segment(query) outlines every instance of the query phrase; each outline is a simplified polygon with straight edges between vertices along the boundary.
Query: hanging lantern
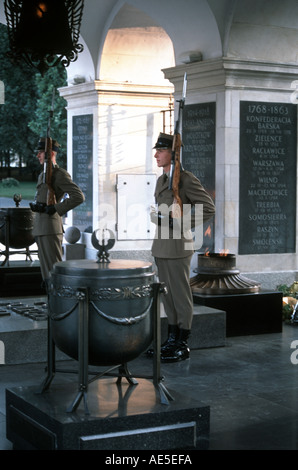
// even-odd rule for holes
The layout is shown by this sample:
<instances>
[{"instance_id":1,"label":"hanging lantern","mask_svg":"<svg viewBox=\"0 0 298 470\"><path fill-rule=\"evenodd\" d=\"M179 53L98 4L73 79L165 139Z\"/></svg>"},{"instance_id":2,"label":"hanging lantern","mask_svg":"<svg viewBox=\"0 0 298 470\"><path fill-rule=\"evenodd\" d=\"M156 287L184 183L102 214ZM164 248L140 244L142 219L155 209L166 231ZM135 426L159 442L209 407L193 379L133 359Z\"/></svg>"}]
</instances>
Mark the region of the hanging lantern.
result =
<instances>
[{"instance_id":1,"label":"hanging lantern","mask_svg":"<svg viewBox=\"0 0 298 470\"><path fill-rule=\"evenodd\" d=\"M42 75L51 67L55 66L60 62L66 67L78 58L78 53L82 52L83 46L78 43L83 9L85 0L4 0L4 6L7 23L10 46L9 56L17 62L23 59L26 63L38 69Z\"/></svg>"}]
</instances>

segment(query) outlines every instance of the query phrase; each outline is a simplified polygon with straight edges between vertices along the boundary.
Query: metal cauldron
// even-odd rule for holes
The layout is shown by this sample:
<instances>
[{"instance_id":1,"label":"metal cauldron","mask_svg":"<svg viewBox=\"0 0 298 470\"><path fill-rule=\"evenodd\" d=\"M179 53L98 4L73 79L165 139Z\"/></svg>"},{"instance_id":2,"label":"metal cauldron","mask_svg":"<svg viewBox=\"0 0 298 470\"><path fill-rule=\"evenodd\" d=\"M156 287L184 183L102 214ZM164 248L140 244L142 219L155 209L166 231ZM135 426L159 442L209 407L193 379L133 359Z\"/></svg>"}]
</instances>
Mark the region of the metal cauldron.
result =
<instances>
[{"instance_id":1,"label":"metal cauldron","mask_svg":"<svg viewBox=\"0 0 298 470\"><path fill-rule=\"evenodd\" d=\"M54 343L63 352L78 361L79 315L78 291L83 287L88 291L88 314L89 318L88 339L88 363L92 365L107 366L123 363L133 360L148 348L152 341L153 335L153 298L151 284L155 278L151 263L135 260L113 260L108 263L100 263L90 260L73 260L57 263L52 270L49 291L49 319Z\"/></svg>"},{"instance_id":2,"label":"metal cauldron","mask_svg":"<svg viewBox=\"0 0 298 470\"><path fill-rule=\"evenodd\" d=\"M0 242L4 245L16 249L25 248L31 246L35 241L32 233L35 215L30 208L10 207L12 208L0 208Z\"/></svg>"}]
</instances>

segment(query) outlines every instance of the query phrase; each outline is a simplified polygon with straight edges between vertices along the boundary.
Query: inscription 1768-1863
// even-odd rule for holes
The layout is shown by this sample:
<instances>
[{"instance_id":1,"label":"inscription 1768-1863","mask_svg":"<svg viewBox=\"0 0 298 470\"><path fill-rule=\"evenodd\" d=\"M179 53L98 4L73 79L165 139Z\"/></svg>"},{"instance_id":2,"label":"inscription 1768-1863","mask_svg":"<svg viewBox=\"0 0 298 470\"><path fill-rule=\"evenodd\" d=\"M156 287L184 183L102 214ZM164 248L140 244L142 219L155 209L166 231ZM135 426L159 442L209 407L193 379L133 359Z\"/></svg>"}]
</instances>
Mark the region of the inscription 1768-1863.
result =
<instances>
[{"instance_id":1,"label":"inscription 1768-1863","mask_svg":"<svg viewBox=\"0 0 298 470\"><path fill-rule=\"evenodd\" d=\"M239 254L255 254L288 253L295 252L296 229L296 170L297 108L293 104L241 101L240 106L240 193L239 216Z\"/></svg>"}]
</instances>

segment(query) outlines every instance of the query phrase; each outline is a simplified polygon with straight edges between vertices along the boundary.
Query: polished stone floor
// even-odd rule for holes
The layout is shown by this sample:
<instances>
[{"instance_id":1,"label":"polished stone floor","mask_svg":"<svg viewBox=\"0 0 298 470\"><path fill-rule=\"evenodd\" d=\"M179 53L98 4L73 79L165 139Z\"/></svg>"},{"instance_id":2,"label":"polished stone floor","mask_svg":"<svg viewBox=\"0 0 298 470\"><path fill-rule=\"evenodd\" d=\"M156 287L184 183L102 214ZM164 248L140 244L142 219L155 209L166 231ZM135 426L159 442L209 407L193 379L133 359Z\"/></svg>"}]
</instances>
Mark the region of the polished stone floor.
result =
<instances>
[{"instance_id":1,"label":"polished stone floor","mask_svg":"<svg viewBox=\"0 0 298 470\"><path fill-rule=\"evenodd\" d=\"M192 351L190 359L180 363L162 364L162 373L165 377L165 385L170 389L187 395L203 405L210 405L210 450L298 450L298 364L294 364L297 357L293 341L298 340L298 326L284 325L282 333L227 338L226 347L196 350ZM21 365L0 365L0 450L12 450L11 443L6 439L5 396L5 389L18 386L29 386L39 384L44 375L44 364L37 363ZM130 363L133 374L151 372L151 362L145 355ZM56 374L54 380L58 383L74 380L70 374Z\"/></svg>"}]
</instances>

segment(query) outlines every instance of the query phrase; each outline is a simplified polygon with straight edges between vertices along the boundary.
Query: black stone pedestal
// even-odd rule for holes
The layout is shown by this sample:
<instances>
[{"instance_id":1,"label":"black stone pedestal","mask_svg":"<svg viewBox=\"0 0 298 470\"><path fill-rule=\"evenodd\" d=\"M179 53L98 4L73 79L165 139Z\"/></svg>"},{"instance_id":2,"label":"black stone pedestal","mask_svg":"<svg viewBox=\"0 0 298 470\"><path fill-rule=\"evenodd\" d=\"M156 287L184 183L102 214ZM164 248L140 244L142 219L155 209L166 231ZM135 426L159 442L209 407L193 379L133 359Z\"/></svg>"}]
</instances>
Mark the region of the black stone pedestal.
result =
<instances>
[{"instance_id":1,"label":"black stone pedestal","mask_svg":"<svg viewBox=\"0 0 298 470\"><path fill-rule=\"evenodd\" d=\"M72 383L52 385L50 390L42 394L36 394L36 387L20 387L6 390L7 439L11 441L15 450L150 450L173 449L209 449L209 407L190 402L187 396L172 392L175 399L169 406L161 404L152 382L144 379L138 379L138 385L130 385L126 382L116 383L113 378L94 381L88 388L88 406L90 414L86 416L83 406L78 407L75 412L67 413L66 409L75 396L75 389Z\"/></svg>"},{"instance_id":2,"label":"black stone pedestal","mask_svg":"<svg viewBox=\"0 0 298 470\"><path fill-rule=\"evenodd\" d=\"M4 297L14 296L12 297L21 296L45 295L46 291L42 286L42 278L39 263L36 261L32 262L10 261L8 265L0 266L0 297Z\"/></svg>"},{"instance_id":3,"label":"black stone pedestal","mask_svg":"<svg viewBox=\"0 0 298 470\"><path fill-rule=\"evenodd\" d=\"M276 333L282 331L282 292L261 291L257 293L226 295L211 295L193 294L193 299L195 304L203 305L222 310L226 312L226 337L260 334Z\"/></svg>"}]
</instances>

